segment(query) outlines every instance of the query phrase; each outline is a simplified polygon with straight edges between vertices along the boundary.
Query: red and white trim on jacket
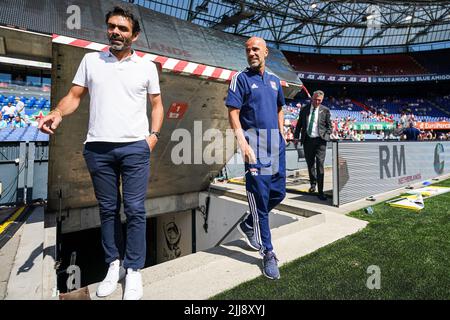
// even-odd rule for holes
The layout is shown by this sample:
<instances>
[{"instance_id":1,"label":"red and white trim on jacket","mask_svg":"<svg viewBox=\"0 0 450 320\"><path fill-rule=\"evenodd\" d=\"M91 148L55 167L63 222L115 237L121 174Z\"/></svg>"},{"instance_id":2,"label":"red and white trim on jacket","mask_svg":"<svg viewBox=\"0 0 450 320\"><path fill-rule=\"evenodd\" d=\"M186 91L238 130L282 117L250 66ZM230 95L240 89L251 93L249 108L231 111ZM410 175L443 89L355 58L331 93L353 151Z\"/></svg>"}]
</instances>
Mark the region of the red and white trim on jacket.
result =
<instances>
[{"instance_id":1,"label":"red and white trim on jacket","mask_svg":"<svg viewBox=\"0 0 450 320\"><path fill-rule=\"evenodd\" d=\"M160 64L163 72L169 72L198 77L206 79L226 82L230 82L232 78L237 72L237 71L220 68L177 59L167 57L143 52L136 50L136 54L141 57ZM53 34L52 38L53 38L52 42L56 43L63 44L99 51L106 51L109 49L109 45L97 43L89 41ZM281 85L285 87L289 87L288 83L281 79Z\"/></svg>"}]
</instances>

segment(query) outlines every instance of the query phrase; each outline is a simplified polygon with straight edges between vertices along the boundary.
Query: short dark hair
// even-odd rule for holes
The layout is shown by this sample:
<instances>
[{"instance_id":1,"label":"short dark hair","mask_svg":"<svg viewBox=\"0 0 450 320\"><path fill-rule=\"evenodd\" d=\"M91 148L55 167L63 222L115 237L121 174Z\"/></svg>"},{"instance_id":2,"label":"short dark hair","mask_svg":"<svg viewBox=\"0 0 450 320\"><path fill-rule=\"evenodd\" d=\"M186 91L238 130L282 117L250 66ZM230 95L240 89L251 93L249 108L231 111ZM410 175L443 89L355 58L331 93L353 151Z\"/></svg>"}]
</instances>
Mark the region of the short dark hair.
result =
<instances>
[{"instance_id":1,"label":"short dark hair","mask_svg":"<svg viewBox=\"0 0 450 320\"><path fill-rule=\"evenodd\" d=\"M139 22L131 11L123 7L119 6L115 6L113 9L108 12L107 13L105 17L105 23L107 24L110 17L113 16L120 16L124 17L128 19L132 22L132 33L135 34L140 32L141 31L140 27Z\"/></svg>"}]
</instances>

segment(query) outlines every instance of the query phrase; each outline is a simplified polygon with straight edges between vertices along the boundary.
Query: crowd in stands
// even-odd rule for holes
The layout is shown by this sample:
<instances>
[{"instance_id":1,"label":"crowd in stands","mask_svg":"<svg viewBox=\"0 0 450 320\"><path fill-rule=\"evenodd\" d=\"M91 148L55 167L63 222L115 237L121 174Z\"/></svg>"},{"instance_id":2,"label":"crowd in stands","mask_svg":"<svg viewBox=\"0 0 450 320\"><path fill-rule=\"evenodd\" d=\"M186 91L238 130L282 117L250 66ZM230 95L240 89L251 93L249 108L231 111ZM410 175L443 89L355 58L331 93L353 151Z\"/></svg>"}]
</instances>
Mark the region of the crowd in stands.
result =
<instances>
[{"instance_id":1,"label":"crowd in stands","mask_svg":"<svg viewBox=\"0 0 450 320\"><path fill-rule=\"evenodd\" d=\"M450 65L448 62L449 49L444 50L436 50L425 52L410 53L406 54L370 55L340 55L312 54L288 52L283 53L295 71L335 75L352 75L385 76L419 75L432 74L450 74Z\"/></svg>"},{"instance_id":2,"label":"crowd in stands","mask_svg":"<svg viewBox=\"0 0 450 320\"><path fill-rule=\"evenodd\" d=\"M402 99L395 97L389 97L381 99L368 98L364 103L366 107L374 113L391 116L393 120L398 121L405 114L414 114L416 121L425 122L449 121L449 115L436 108L436 104L440 105L442 108L446 109L447 104L450 103L448 96L440 98L436 98L436 101L426 100L422 98L411 99Z\"/></svg>"},{"instance_id":3,"label":"crowd in stands","mask_svg":"<svg viewBox=\"0 0 450 320\"><path fill-rule=\"evenodd\" d=\"M49 110L50 106L48 100L44 98L37 99L34 97L28 98L24 97L12 96L7 97L1 94L0 95L0 129L9 128L23 128L29 126L37 126L39 118L44 116Z\"/></svg>"},{"instance_id":4,"label":"crowd in stands","mask_svg":"<svg viewBox=\"0 0 450 320\"><path fill-rule=\"evenodd\" d=\"M405 128L412 122L432 122L441 121L450 122L450 117L439 110L429 101L422 99L412 99L386 98L380 99L366 98L360 102L347 98L335 98L330 96L325 98L323 104L330 108L333 128L332 139L337 140L350 140L354 141L399 139L403 138L401 130ZM37 126L38 119L50 111L50 101L43 97L40 98L8 95L0 94L0 130L6 128L22 128L30 126ZM301 106L310 103L307 99L295 101L289 101L284 110L285 116L285 132L288 140L293 140L293 134ZM420 131L419 140L450 140L450 132L436 132L430 131ZM446 110L450 110L450 94L437 98L434 102ZM369 129L361 130L361 123L368 125Z\"/></svg>"},{"instance_id":5,"label":"crowd in stands","mask_svg":"<svg viewBox=\"0 0 450 320\"><path fill-rule=\"evenodd\" d=\"M407 54L371 55L343 55L311 54L288 52L284 52L284 54L294 70L301 72L308 72L335 75L367 75L372 76L409 75L432 74L427 68L428 64L422 64L422 59L418 59L414 56ZM439 59L445 59L446 55L440 52Z\"/></svg>"},{"instance_id":6,"label":"crowd in stands","mask_svg":"<svg viewBox=\"0 0 450 320\"><path fill-rule=\"evenodd\" d=\"M389 99L389 98L377 100L369 98L360 103L351 99L338 99L331 97L325 97L323 104L330 108L333 128L332 132L331 139L336 140L350 140L354 141L377 140L401 140L406 138L402 133L411 123L424 122L450 122L450 118L433 106L430 102L423 99ZM297 101L290 101L284 110L285 116L285 132L288 140L292 140L301 106L309 104L309 100L301 100ZM421 131L418 140L450 140L450 132L435 132L431 131ZM440 98L439 104L445 108L446 103L450 104L450 96L445 96Z\"/></svg>"},{"instance_id":7,"label":"crowd in stands","mask_svg":"<svg viewBox=\"0 0 450 320\"><path fill-rule=\"evenodd\" d=\"M419 135L418 138L418 140L422 141L431 140L446 141L450 141L450 131L445 133L446 132L435 132L432 130L428 131L424 131L422 130Z\"/></svg>"}]
</instances>

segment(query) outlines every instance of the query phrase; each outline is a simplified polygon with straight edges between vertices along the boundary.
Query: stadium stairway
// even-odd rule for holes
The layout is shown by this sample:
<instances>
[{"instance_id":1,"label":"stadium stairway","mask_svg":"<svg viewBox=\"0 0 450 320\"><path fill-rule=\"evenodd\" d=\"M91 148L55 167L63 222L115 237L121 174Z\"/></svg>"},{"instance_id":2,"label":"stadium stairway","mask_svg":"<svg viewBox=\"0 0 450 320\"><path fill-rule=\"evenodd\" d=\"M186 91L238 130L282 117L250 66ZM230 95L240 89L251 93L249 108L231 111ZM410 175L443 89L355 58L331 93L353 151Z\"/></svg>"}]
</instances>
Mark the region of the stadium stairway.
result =
<instances>
[{"instance_id":1,"label":"stadium stairway","mask_svg":"<svg viewBox=\"0 0 450 320\"><path fill-rule=\"evenodd\" d=\"M445 108L444 108L435 102L430 100L425 100L428 102L432 105L437 109L443 113L450 117L450 111Z\"/></svg>"},{"instance_id":2,"label":"stadium stairway","mask_svg":"<svg viewBox=\"0 0 450 320\"><path fill-rule=\"evenodd\" d=\"M42 142L45 141L49 141L49 136L41 132L37 127L32 126L28 126L23 128L5 128L0 130L0 142L17 142L28 141L26 142L38 141Z\"/></svg>"},{"instance_id":3,"label":"stadium stairway","mask_svg":"<svg viewBox=\"0 0 450 320\"><path fill-rule=\"evenodd\" d=\"M244 241L233 226L230 233L226 236L221 245L160 264L142 270L144 285L144 299L207 299L217 294L261 275L261 258L258 252L249 251ZM315 196L294 194L289 194L277 208L271 212L270 222L274 247L281 265L297 259L333 242L356 232L364 228L368 222L348 217L340 213L333 212L336 208L324 203L314 202ZM239 204L243 208L247 208L244 186L239 184L229 184L214 184L211 189L211 194L227 200L230 204L230 210ZM122 299L124 282L118 289L106 299ZM94 294L98 284L92 284L88 287L92 299L100 299Z\"/></svg>"},{"instance_id":4,"label":"stadium stairway","mask_svg":"<svg viewBox=\"0 0 450 320\"><path fill-rule=\"evenodd\" d=\"M351 102L355 105L359 107L360 107L366 111L368 111L372 112L374 111L363 103L360 102L353 99L351 99Z\"/></svg>"},{"instance_id":5,"label":"stadium stairway","mask_svg":"<svg viewBox=\"0 0 450 320\"><path fill-rule=\"evenodd\" d=\"M219 293L262 275L261 268L261 258L258 252L248 250L244 241L240 239L210 249L185 256L141 270L143 278L144 294L143 299L154 300L178 300L207 299ZM279 260L279 265L283 265L342 238L357 232L366 226L367 222L330 212L322 214L318 214L308 218L299 218L295 215L273 210L272 217L277 214L290 217L295 221L272 229L272 240ZM123 280L117 290L105 300L118 300L122 299L124 284ZM88 286L92 299L99 299L95 294L98 283Z\"/></svg>"},{"instance_id":6,"label":"stadium stairway","mask_svg":"<svg viewBox=\"0 0 450 320\"><path fill-rule=\"evenodd\" d=\"M408 56L413 63L418 66L419 69L421 69L423 74L427 74L431 72L428 70L420 63L411 55L410 55Z\"/></svg>"}]
</instances>

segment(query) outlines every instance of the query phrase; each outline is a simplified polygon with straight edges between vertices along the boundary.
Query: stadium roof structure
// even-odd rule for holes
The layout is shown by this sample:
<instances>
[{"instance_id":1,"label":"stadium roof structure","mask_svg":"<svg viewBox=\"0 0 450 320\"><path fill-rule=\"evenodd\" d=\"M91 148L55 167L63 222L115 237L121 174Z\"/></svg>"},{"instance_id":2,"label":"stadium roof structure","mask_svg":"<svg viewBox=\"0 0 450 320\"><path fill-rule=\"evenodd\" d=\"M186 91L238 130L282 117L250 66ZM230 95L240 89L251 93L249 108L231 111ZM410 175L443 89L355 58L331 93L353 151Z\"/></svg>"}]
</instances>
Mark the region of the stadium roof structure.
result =
<instances>
[{"instance_id":1,"label":"stadium roof structure","mask_svg":"<svg viewBox=\"0 0 450 320\"><path fill-rule=\"evenodd\" d=\"M450 47L450 1L422 0L411 1L380 0L376 1L366 0L361 1L337 0L320 1L314 0L248 0L242 1L226 0L129 0L125 1L139 5L207 27L242 36L260 36L282 50L310 52L327 52L326 48L360 49L360 53L376 53L430 50ZM362 49L400 47L404 49L395 51L389 50L375 51ZM353 53L351 51L338 53Z\"/></svg>"}]
</instances>

